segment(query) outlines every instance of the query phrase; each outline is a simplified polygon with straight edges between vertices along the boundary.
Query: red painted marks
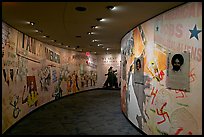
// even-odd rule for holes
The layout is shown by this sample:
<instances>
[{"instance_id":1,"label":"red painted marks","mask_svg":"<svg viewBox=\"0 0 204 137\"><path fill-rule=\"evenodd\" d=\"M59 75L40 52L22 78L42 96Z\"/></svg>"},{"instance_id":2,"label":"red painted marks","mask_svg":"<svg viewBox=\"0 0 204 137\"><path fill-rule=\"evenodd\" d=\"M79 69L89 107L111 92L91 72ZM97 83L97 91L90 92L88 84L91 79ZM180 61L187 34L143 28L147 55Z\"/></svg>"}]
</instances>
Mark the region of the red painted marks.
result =
<instances>
[{"instance_id":1,"label":"red painted marks","mask_svg":"<svg viewBox=\"0 0 204 137\"><path fill-rule=\"evenodd\" d=\"M194 71L194 67L189 73L189 76L191 80L190 79L190 83L194 82L195 80L196 75L195 75Z\"/></svg>"},{"instance_id":2,"label":"red painted marks","mask_svg":"<svg viewBox=\"0 0 204 137\"><path fill-rule=\"evenodd\" d=\"M192 132L190 131L187 133L190 135L192 135Z\"/></svg>"},{"instance_id":3,"label":"red painted marks","mask_svg":"<svg viewBox=\"0 0 204 137\"><path fill-rule=\"evenodd\" d=\"M178 128L175 134L175 135L179 135L184 129L181 127L179 128ZM192 135L192 131L190 131L186 134L191 135Z\"/></svg>"},{"instance_id":4,"label":"red painted marks","mask_svg":"<svg viewBox=\"0 0 204 137\"><path fill-rule=\"evenodd\" d=\"M179 135L180 132L184 130L183 129L181 126L180 128L178 128L175 134L175 135Z\"/></svg>"},{"instance_id":5,"label":"red painted marks","mask_svg":"<svg viewBox=\"0 0 204 137\"><path fill-rule=\"evenodd\" d=\"M153 92L155 88L154 86L151 92L151 96L152 94L154 96L151 103L152 105L154 102L154 100L158 91L158 90L157 88L156 92Z\"/></svg>"},{"instance_id":6,"label":"red painted marks","mask_svg":"<svg viewBox=\"0 0 204 137\"><path fill-rule=\"evenodd\" d=\"M176 96L176 98L182 98L186 97L185 92L182 90L175 90L175 91L177 94L180 93L182 94L180 96Z\"/></svg>"},{"instance_id":7,"label":"red painted marks","mask_svg":"<svg viewBox=\"0 0 204 137\"><path fill-rule=\"evenodd\" d=\"M164 107L168 104L167 103L166 101L161 108L159 113L159 111L160 110L156 109L158 115L162 116L163 118L163 120L156 123L159 124L160 124L166 121L166 117L165 117L166 115L168 119L170 122L170 120L169 116L167 112L163 111Z\"/></svg>"},{"instance_id":8,"label":"red painted marks","mask_svg":"<svg viewBox=\"0 0 204 137\"><path fill-rule=\"evenodd\" d=\"M159 74L160 81L161 80L163 79L165 74L164 73L162 69Z\"/></svg>"}]
</instances>

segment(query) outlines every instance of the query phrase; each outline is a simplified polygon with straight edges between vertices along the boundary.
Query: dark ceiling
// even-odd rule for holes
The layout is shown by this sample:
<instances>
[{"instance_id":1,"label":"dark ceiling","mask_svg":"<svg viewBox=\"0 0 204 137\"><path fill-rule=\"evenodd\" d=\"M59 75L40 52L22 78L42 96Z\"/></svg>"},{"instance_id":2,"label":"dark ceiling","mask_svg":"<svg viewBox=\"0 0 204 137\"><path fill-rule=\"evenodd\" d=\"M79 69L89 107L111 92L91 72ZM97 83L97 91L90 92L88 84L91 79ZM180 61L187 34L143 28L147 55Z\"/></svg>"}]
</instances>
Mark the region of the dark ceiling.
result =
<instances>
[{"instance_id":1,"label":"dark ceiling","mask_svg":"<svg viewBox=\"0 0 204 137\"><path fill-rule=\"evenodd\" d=\"M122 38L125 34L136 26L145 21L163 12L173 8L184 3L185 2L2 2L2 20L18 30L36 39L54 46L59 47L66 49L78 51L88 51L95 52L98 54L104 54L108 48L110 53L120 53L120 42ZM116 6L115 10L109 10L106 6ZM98 18L104 18L104 21L98 21ZM29 22L34 22L34 26L27 23ZM97 24L98 28L91 28ZM93 34L89 36L88 32L92 32ZM49 37L43 38L42 36L45 35ZM35 31L37 28L41 33ZM96 39L99 41L92 42Z\"/></svg>"}]
</instances>

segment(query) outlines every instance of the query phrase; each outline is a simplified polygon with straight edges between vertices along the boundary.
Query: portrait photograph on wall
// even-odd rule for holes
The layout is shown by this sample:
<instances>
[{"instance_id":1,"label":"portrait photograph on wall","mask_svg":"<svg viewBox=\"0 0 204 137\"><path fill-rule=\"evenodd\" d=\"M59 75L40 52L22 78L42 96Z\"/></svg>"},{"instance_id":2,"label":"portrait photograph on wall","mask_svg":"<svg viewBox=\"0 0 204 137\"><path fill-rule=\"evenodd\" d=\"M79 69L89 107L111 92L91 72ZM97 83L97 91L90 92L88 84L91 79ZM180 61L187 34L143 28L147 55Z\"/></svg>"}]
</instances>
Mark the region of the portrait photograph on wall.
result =
<instances>
[{"instance_id":1,"label":"portrait photograph on wall","mask_svg":"<svg viewBox=\"0 0 204 137\"><path fill-rule=\"evenodd\" d=\"M140 57L134 59L134 82L138 84L144 84L144 59L142 54Z\"/></svg>"},{"instance_id":2,"label":"portrait photograph on wall","mask_svg":"<svg viewBox=\"0 0 204 137\"><path fill-rule=\"evenodd\" d=\"M182 90L189 92L190 91L190 87L189 83L190 83L189 79L190 65L190 53L185 52L183 53L179 53L173 54L169 53L168 55L167 66L167 71L166 84L167 88L171 89Z\"/></svg>"}]
</instances>

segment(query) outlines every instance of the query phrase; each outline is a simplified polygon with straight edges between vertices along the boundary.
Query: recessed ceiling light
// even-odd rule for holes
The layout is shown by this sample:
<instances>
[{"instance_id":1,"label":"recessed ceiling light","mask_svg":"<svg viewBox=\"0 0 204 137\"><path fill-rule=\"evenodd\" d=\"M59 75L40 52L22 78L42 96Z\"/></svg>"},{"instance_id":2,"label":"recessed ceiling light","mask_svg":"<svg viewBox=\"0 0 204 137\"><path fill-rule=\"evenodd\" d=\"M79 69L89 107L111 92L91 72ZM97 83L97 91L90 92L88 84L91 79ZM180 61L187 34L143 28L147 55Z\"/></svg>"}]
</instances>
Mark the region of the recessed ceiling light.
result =
<instances>
[{"instance_id":1,"label":"recessed ceiling light","mask_svg":"<svg viewBox=\"0 0 204 137\"><path fill-rule=\"evenodd\" d=\"M97 26L91 26L92 29L96 29L100 27Z\"/></svg>"},{"instance_id":2,"label":"recessed ceiling light","mask_svg":"<svg viewBox=\"0 0 204 137\"><path fill-rule=\"evenodd\" d=\"M96 42L100 40L95 40L97 39L93 40L92 41L92 42Z\"/></svg>"},{"instance_id":3,"label":"recessed ceiling light","mask_svg":"<svg viewBox=\"0 0 204 137\"><path fill-rule=\"evenodd\" d=\"M75 10L80 11L86 11L86 8L84 7L76 7Z\"/></svg>"},{"instance_id":4,"label":"recessed ceiling light","mask_svg":"<svg viewBox=\"0 0 204 137\"><path fill-rule=\"evenodd\" d=\"M38 33L42 33L43 32L37 29L35 29L34 32Z\"/></svg>"},{"instance_id":5,"label":"recessed ceiling light","mask_svg":"<svg viewBox=\"0 0 204 137\"><path fill-rule=\"evenodd\" d=\"M106 8L110 10L114 10L115 7L113 6L107 6Z\"/></svg>"},{"instance_id":6,"label":"recessed ceiling light","mask_svg":"<svg viewBox=\"0 0 204 137\"><path fill-rule=\"evenodd\" d=\"M36 29L37 30L33 30L37 33L40 31Z\"/></svg>"},{"instance_id":7,"label":"recessed ceiling light","mask_svg":"<svg viewBox=\"0 0 204 137\"><path fill-rule=\"evenodd\" d=\"M100 21L104 21L106 20L102 18L98 18L95 20Z\"/></svg>"},{"instance_id":8,"label":"recessed ceiling light","mask_svg":"<svg viewBox=\"0 0 204 137\"><path fill-rule=\"evenodd\" d=\"M56 40L49 40L52 42L56 42Z\"/></svg>"},{"instance_id":9,"label":"recessed ceiling light","mask_svg":"<svg viewBox=\"0 0 204 137\"><path fill-rule=\"evenodd\" d=\"M105 49L107 50L111 49L109 48Z\"/></svg>"},{"instance_id":10,"label":"recessed ceiling light","mask_svg":"<svg viewBox=\"0 0 204 137\"><path fill-rule=\"evenodd\" d=\"M35 23L33 22L28 22L33 26Z\"/></svg>"},{"instance_id":11,"label":"recessed ceiling light","mask_svg":"<svg viewBox=\"0 0 204 137\"><path fill-rule=\"evenodd\" d=\"M88 35L93 35L95 33L91 32L88 32Z\"/></svg>"},{"instance_id":12,"label":"recessed ceiling light","mask_svg":"<svg viewBox=\"0 0 204 137\"><path fill-rule=\"evenodd\" d=\"M97 27L95 26L91 26L92 29L95 29Z\"/></svg>"},{"instance_id":13,"label":"recessed ceiling light","mask_svg":"<svg viewBox=\"0 0 204 137\"><path fill-rule=\"evenodd\" d=\"M44 36L46 35L42 36L43 38L47 38L49 36Z\"/></svg>"}]
</instances>

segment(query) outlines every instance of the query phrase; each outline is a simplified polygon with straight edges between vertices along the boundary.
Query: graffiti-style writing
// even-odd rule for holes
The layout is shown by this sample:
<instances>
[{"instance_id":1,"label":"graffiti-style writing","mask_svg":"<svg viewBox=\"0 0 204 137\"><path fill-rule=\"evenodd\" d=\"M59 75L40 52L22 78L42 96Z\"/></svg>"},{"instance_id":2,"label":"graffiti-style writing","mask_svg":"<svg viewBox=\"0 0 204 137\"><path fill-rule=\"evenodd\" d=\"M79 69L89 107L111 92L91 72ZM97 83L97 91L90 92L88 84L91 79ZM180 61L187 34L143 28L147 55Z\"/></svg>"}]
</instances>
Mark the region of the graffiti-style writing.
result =
<instances>
[{"instance_id":1,"label":"graffiti-style writing","mask_svg":"<svg viewBox=\"0 0 204 137\"><path fill-rule=\"evenodd\" d=\"M156 91L157 92L153 92L155 88L154 86L151 93L152 96L153 94L153 98L151 104L155 103L154 102L154 100L158 92L158 88Z\"/></svg>"},{"instance_id":2,"label":"graffiti-style writing","mask_svg":"<svg viewBox=\"0 0 204 137\"><path fill-rule=\"evenodd\" d=\"M163 79L165 74L163 74L165 73L161 70L159 74L160 81L161 80Z\"/></svg>"},{"instance_id":3,"label":"graffiti-style writing","mask_svg":"<svg viewBox=\"0 0 204 137\"><path fill-rule=\"evenodd\" d=\"M180 96L176 96L176 98L182 98L186 97L185 92L182 90L175 90L175 91L178 95L180 92L181 95Z\"/></svg>"},{"instance_id":4,"label":"graffiti-style writing","mask_svg":"<svg viewBox=\"0 0 204 137\"><path fill-rule=\"evenodd\" d=\"M51 84L51 80L50 67L46 66L48 67L43 68L39 71L38 76L40 77L41 89L43 91L48 91L48 86Z\"/></svg>"},{"instance_id":5,"label":"graffiti-style writing","mask_svg":"<svg viewBox=\"0 0 204 137\"><path fill-rule=\"evenodd\" d=\"M156 123L159 124L160 124L166 121L166 119L165 114L170 122L169 116L167 112L163 111L164 108L167 104L167 102L165 102L160 109L160 113L158 109L156 109L157 114L163 117L163 120Z\"/></svg>"},{"instance_id":6,"label":"graffiti-style writing","mask_svg":"<svg viewBox=\"0 0 204 137\"><path fill-rule=\"evenodd\" d=\"M184 129L181 127L179 128L178 128L175 134L175 135L179 135ZM189 130L188 135L192 135L192 131L190 131Z\"/></svg>"},{"instance_id":7,"label":"graffiti-style writing","mask_svg":"<svg viewBox=\"0 0 204 137\"><path fill-rule=\"evenodd\" d=\"M60 63L60 55L56 53L50 49L49 50L46 46L45 48L45 53L46 59L47 59L54 62L59 63Z\"/></svg>"},{"instance_id":8,"label":"graffiti-style writing","mask_svg":"<svg viewBox=\"0 0 204 137\"><path fill-rule=\"evenodd\" d=\"M11 100L10 105L13 106L13 117L16 118L17 118L21 110L20 109L17 105L18 104L19 96L15 96L15 98L13 102Z\"/></svg>"},{"instance_id":9,"label":"graffiti-style writing","mask_svg":"<svg viewBox=\"0 0 204 137\"><path fill-rule=\"evenodd\" d=\"M196 75L195 74L194 69L196 68L194 68L189 72L189 76L191 80L190 79L190 83L194 82L195 80Z\"/></svg>"},{"instance_id":10,"label":"graffiti-style writing","mask_svg":"<svg viewBox=\"0 0 204 137\"><path fill-rule=\"evenodd\" d=\"M52 83L56 82L57 80L57 72L58 71L54 70L52 72Z\"/></svg>"}]
</instances>

